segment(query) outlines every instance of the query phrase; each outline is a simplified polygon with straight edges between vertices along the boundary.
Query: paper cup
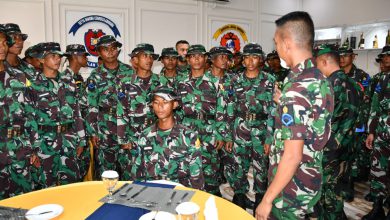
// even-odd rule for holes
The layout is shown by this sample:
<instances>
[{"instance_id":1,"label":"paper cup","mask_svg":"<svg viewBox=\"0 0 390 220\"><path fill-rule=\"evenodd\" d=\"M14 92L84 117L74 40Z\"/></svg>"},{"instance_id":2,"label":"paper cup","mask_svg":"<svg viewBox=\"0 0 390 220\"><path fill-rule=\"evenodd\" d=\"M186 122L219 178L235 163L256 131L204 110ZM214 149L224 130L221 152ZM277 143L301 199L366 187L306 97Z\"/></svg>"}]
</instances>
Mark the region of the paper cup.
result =
<instances>
[{"instance_id":1,"label":"paper cup","mask_svg":"<svg viewBox=\"0 0 390 220\"><path fill-rule=\"evenodd\" d=\"M196 220L198 219L198 215L200 208L196 203L192 202L183 202L176 207L176 211L178 214L178 220Z\"/></svg>"}]
</instances>

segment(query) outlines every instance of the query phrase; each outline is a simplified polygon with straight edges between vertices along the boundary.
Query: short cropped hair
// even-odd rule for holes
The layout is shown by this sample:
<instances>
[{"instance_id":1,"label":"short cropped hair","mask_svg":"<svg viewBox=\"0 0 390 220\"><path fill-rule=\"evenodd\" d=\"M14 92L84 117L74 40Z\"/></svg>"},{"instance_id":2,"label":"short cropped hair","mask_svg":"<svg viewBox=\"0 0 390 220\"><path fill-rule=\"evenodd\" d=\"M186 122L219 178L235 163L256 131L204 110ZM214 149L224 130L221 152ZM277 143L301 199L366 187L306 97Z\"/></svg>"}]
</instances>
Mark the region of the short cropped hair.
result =
<instances>
[{"instance_id":1,"label":"short cropped hair","mask_svg":"<svg viewBox=\"0 0 390 220\"><path fill-rule=\"evenodd\" d=\"M189 46L189 42L185 40L179 40L178 42L177 40L175 47L178 48L176 47L180 44L188 44Z\"/></svg>"},{"instance_id":2,"label":"short cropped hair","mask_svg":"<svg viewBox=\"0 0 390 220\"><path fill-rule=\"evenodd\" d=\"M282 34L282 38L284 38L285 31L287 31L291 34L294 41L299 45L306 48L311 50L313 46L314 42L314 25L313 21L311 17L307 12L301 11L295 11L287 14L281 17L275 21L277 28L283 29Z\"/></svg>"}]
</instances>

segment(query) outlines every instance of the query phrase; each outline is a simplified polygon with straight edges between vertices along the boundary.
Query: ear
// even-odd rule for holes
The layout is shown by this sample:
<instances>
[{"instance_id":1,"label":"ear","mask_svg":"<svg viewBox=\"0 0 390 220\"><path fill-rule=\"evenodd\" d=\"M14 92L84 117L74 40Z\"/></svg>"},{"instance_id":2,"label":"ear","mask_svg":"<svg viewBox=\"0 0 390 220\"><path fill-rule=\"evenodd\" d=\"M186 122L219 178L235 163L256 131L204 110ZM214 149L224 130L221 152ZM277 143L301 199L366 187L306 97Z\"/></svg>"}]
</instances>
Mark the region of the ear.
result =
<instances>
[{"instance_id":1,"label":"ear","mask_svg":"<svg viewBox=\"0 0 390 220\"><path fill-rule=\"evenodd\" d=\"M179 105L178 101L176 99L173 104L173 109L177 109L177 108Z\"/></svg>"}]
</instances>

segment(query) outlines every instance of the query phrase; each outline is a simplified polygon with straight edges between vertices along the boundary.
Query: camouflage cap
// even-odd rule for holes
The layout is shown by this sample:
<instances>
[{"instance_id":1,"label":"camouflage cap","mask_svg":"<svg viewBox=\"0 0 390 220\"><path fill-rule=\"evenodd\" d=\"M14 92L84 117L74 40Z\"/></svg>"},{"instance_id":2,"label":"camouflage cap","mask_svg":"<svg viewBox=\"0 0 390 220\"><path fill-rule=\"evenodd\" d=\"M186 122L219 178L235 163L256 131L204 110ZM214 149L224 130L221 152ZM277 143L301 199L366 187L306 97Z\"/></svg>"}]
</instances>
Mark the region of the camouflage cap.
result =
<instances>
[{"instance_id":1,"label":"camouflage cap","mask_svg":"<svg viewBox=\"0 0 390 220\"><path fill-rule=\"evenodd\" d=\"M324 54L331 53L335 53L337 54L339 52L336 46L337 45L331 44L322 44L314 48L314 56L320 56Z\"/></svg>"},{"instance_id":2,"label":"camouflage cap","mask_svg":"<svg viewBox=\"0 0 390 220\"><path fill-rule=\"evenodd\" d=\"M40 43L36 45L37 53L35 57L38 58L43 59L46 55L51 54L57 54L61 56L65 55L64 54L61 50L59 43L53 42L43 42L45 43Z\"/></svg>"},{"instance_id":3,"label":"camouflage cap","mask_svg":"<svg viewBox=\"0 0 390 220\"><path fill-rule=\"evenodd\" d=\"M131 54L128 55L131 57L133 57L141 52L152 55L152 56L154 60L158 59L159 55L154 53L154 49L153 45L146 43L141 43L136 45L136 48L134 48Z\"/></svg>"},{"instance_id":4,"label":"camouflage cap","mask_svg":"<svg viewBox=\"0 0 390 220\"><path fill-rule=\"evenodd\" d=\"M378 56L377 54L377 57L375 59L376 63L380 63L382 61L383 57L380 53Z\"/></svg>"},{"instance_id":5,"label":"camouflage cap","mask_svg":"<svg viewBox=\"0 0 390 220\"><path fill-rule=\"evenodd\" d=\"M63 54L66 56L77 55L84 55L84 54L88 56L90 55L86 50L84 45L78 44L69 44L71 45L67 45L66 50L67 51Z\"/></svg>"},{"instance_id":6,"label":"camouflage cap","mask_svg":"<svg viewBox=\"0 0 390 220\"><path fill-rule=\"evenodd\" d=\"M4 24L0 24L0 33L4 33L6 37L7 44L9 47L13 45L15 42L12 37L10 37L9 33L8 35Z\"/></svg>"},{"instance_id":7,"label":"camouflage cap","mask_svg":"<svg viewBox=\"0 0 390 220\"><path fill-rule=\"evenodd\" d=\"M32 46L31 46L26 50L24 54L25 55L24 59L25 58L31 57L38 58L38 55L39 51L37 46L39 45L34 45Z\"/></svg>"},{"instance_id":8,"label":"camouflage cap","mask_svg":"<svg viewBox=\"0 0 390 220\"><path fill-rule=\"evenodd\" d=\"M162 51L161 56L157 59L160 60L164 57L179 57L179 55L177 51L172 47L167 47L169 48L163 48Z\"/></svg>"},{"instance_id":9,"label":"camouflage cap","mask_svg":"<svg viewBox=\"0 0 390 220\"><path fill-rule=\"evenodd\" d=\"M4 24L4 27L7 34L10 35L18 34L22 36L23 41L25 41L28 37L28 35L21 32L20 28L17 24L11 23L6 23L8 24Z\"/></svg>"},{"instance_id":10,"label":"camouflage cap","mask_svg":"<svg viewBox=\"0 0 390 220\"><path fill-rule=\"evenodd\" d=\"M386 55L390 55L390 47L388 44L386 47L385 45L382 49L382 52L379 54L382 56Z\"/></svg>"},{"instance_id":11,"label":"camouflage cap","mask_svg":"<svg viewBox=\"0 0 390 220\"><path fill-rule=\"evenodd\" d=\"M264 54L264 53L261 46L259 44L255 43L248 43L248 44L244 46L243 51L243 56L255 55L259 56L263 56Z\"/></svg>"},{"instance_id":12,"label":"camouflage cap","mask_svg":"<svg viewBox=\"0 0 390 220\"><path fill-rule=\"evenodd\" d=\"M208 51L208 55L212 58L214 58L214 56L221 55L223 54L228 56L230 60L233 56L232 52L225 47L221 46L218 46L216 47L211 48L209 52Z\"/></svg>"},{"instance_id":13,"label":"camouflage cap","mask_svg":"<svg viewBox=\"0 0 390 220\"><path fill-rule=\"evenodd\" d=\"M165 85L164 85L156 88L153 92L153 97L156 96L158 96L162 98L167 101L178 100L178 97L176 93L172 87L169 87Z\"/></svg>"},{"instance_id":14,"label":"camouflage cap","mask_svg":"<svg viewBox=\"0 0 390 220\"><path fill-rule=\"evenodd\" d=\"M206 50L204 46L200 44L195 44L190 46L186 55L187 56L195 54L201 54L205 55L206 54Z\"/></svg>"},{"instance_id":15,"label":"camouflage cap","mask_svg":"<svg viewBox=\"0 0 390 220\"><path fill-rule=\"evenodd\" d=\"M353 49L350 47L346 46L342 46L338 48L338 52L340 56L348 55L350 54L354 54Z\"/></svg>"},{"instance_id":16,"label":"camouflage cap","mask_svg":"<svg viewBox=\"0 0 390 220\"><path fill-rule=\"evenodd\" d=\"M273 50L273 51L267 54L266 58L267 60L277 58L279 58L279 56L276 50Z\"/></svg>"},{"instance_id":17,"label":"camouflage cap","mask_svg":"<svg viewBox=\"0 0 390 220\"><path fill-rule=\"evenodd\" d=\"M100 46L105 46L105 47L109 46L113 44L115 44L116 47L121 48L123 44L118 41L117 41L115 37L111 35L104 35L100 37L97 42L96 47L97 48L102 47Z\"/></svg>"}]
</instances>

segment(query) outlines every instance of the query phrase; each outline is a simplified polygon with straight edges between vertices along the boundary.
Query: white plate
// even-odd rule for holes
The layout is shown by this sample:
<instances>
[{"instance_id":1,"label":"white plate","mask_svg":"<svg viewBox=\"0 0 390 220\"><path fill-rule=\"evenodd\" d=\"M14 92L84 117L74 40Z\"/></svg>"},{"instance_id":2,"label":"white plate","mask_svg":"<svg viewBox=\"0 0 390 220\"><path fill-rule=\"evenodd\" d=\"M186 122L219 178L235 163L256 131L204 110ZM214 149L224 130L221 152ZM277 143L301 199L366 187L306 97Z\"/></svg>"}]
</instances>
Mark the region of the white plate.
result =
<instances>
[{"instance_id":1,"label":"white plate","mask_svg":"<svg viewBox=\"0 0 390 220\"><path fill-rule=\"evenodd\" d=\"M154 183L163 184L167 185L182 186L183 186L183 185L179 183L166 180L151 180L153 181L149 181L147 182Z\"/></svg>"},{"instance_id":2,"label":"white plate","mask_svg":"<svg viewBox=\"0 0 390 220\"><path fill-rule=\"evenodd\" d=\"M37 206L28 211L25 216L28 220L46 220L54 218L58 216L62 213L64 209L61 205L55 204L47 204L43 205ZM51 211L50 213L40 214L38 213L48 212Z\"/></svg>"},{"instance_id":3,"label":"white plate","mask_svg":"<svg viewBox=\"0 0 390 220\"><path fill-rule=\"evenodd\" d=\"M152 212L147 213L143 215L138 219L141 220L153 220L151 219L155 218L155 220L176 220L176 217L172 214L168 212L160 211L156 214L156 211L152 211Z\"/></svg>"}]
</instances>

